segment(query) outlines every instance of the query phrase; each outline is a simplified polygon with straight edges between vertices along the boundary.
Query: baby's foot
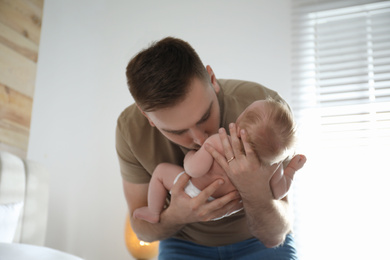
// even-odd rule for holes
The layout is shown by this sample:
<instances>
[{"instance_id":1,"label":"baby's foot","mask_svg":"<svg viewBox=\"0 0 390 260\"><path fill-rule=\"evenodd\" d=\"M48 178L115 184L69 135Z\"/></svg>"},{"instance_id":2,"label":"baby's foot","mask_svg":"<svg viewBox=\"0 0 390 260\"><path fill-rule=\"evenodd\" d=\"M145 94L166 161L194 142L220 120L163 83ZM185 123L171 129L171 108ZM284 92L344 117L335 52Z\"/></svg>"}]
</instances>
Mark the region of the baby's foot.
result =
<instances>
[{"instance_id":1,"label":"baby's foot","mask_svg":"<svg viewBox=\"0 0 390 260\"><path fill-rule=\"evenodd\" d=\"M151 223L158 223L160 215L152 212L148 207L141 207L143 208L139 208L134 211L133 216L135 218L144 220Z\"/></svg>"},{"instance_id":2,"label":"baby's foot","mask_svg":"<svg viewBox=\"0 0 390 260\"><path fill-rule=\"evenodd\" d=\"M293 157L287 166L284 170L284 175L289 177L292 181L296 172L297 171L303 167L306 162L306 157L303 155L297 155Z\"/></svg>"},{"instance_id":3,"label":"baby's foot","mask_svg":"<svg viewBox=\"0 0 390 260\"><path fill-rule=\"evenodd\" d=\"M293 157L293 158L290 162L288 166L289 167L293 168L296 172L297 171L303 167L306 162L306 157L303 155L297 155Z\"/></svg>"}]
</instances>

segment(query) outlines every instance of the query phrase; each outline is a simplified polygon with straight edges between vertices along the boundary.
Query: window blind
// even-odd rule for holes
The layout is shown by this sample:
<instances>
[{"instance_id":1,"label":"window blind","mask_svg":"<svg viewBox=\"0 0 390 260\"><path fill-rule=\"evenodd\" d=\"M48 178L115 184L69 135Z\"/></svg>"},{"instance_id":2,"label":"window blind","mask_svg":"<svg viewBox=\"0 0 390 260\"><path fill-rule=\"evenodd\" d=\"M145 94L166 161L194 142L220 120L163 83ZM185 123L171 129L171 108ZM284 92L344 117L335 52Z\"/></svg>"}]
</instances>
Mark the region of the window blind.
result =
<instances>
[{"instance_id":1,"label":"window blind","mask_svg":"<svg viewBox=\"0 0 390 260\"><path fill-rule=\"evenodd\" d=\"M321 146L329 147L352 146L365 146L375 144L390 144L390 1L375 2L371 1L317 1L299 0L293 1L292 10L293 25L292 32L292 100L291 104L298 122L303 121L310 122L308 129L317 133L315 137Z\"/></svg>"},{"instance_id":2,"label":"window blind","mask_svg":"<svg viewBox=\"0 0 390 260\"><path fill-rule=\"evenodd\" d=\"M294 205L294 229L298 253L301 260L354 259L384 259L388 254L388 235L390 231L388 203L388 195L390 176L387 163L390 140L390 1L350 0L292 0L292 72L292 95L290 103L298 125L298 152L306 155L308 159L306 165L295 176L293 190L290 194Z\"/></svg>"}]
</instances>

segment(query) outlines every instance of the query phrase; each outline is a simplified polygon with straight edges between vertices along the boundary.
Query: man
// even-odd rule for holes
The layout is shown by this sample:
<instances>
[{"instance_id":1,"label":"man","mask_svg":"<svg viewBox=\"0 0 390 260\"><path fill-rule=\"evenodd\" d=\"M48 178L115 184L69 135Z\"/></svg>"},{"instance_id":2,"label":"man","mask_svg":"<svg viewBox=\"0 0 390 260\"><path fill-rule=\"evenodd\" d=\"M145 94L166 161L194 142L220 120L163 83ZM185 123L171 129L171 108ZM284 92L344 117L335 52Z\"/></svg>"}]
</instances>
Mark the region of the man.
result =
<instances>
[{"instance_id":1,"label":"man","mask_svg":"<svg viewBox=\"0 0 390 260\"><path fill-rule=\"evenodd\" d=\"M270 167L262 166L247 142L245 130L237 134L235 124L230 123L231 145L224 128L228 128L230 122L235 122L239 114L254 101L270 97L276 100L282 100L277 93L256 83L231 80L218 80L210 66L204 67L199 57L189 44L179 39L168 37L156 43L139 53L129 62L126 73L129 87L135 103L124 110L118 119L116 138L116 144L123 181L123 187L129 210L132 226L139 238L145 241L161 240L159 259L222 259L241 256L237 259L273 259L271 256L293 260L296 256L291 233L288 199L274 200L269 182L274 174L280 174L283 168L279 165ZM182 165L185 153L192 149L199 149L207 138L219 130L225 153L220 155L211 145L205 147L225 171L237 190L208 203L208 198L223 184L223 180L217 180L207 187L196 198L191 198L183 191L190 177L184 173L172 188L169 204L161 214L159 223L153 224L132 217L135 209L147 206L148 183L155 167L160 163L165 162ZM209 221L227 214L242 203L245 211L217 221Z\"/></svg>"}]
</instances>

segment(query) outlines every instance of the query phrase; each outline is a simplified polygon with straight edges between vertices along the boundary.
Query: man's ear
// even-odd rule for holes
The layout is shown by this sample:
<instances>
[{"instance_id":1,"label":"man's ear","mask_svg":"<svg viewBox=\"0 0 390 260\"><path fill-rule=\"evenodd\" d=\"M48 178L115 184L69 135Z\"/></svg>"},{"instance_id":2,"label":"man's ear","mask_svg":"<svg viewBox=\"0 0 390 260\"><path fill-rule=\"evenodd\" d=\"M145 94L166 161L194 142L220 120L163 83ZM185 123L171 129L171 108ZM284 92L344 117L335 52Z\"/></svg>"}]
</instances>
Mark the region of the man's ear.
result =
<instances>
[{"instance_id":1,"label":"man's ear","mask_svg":"<svg viewBox=\"0 0 390 260\"><path fill-rule=\"evenodd\" d=\"M220 87L217 80L215 75L212 69L208 64L206 67L206 69L209 75L210 76L211 82L216 93L219 93L220 89Z\"/></svg>"},{"instance_id":2,"label":"man's ear","mask_svg":"<svg viewBox=\"0 0 390 260\"><path fill-rule=\"evenodd\" d=\"M152 127L156 127L155 126L153 122L144 111L140 108L138 104L136 104L138 109L139 109L142 114L148 119L149 123Z\"/></svg>"}]
</instances>

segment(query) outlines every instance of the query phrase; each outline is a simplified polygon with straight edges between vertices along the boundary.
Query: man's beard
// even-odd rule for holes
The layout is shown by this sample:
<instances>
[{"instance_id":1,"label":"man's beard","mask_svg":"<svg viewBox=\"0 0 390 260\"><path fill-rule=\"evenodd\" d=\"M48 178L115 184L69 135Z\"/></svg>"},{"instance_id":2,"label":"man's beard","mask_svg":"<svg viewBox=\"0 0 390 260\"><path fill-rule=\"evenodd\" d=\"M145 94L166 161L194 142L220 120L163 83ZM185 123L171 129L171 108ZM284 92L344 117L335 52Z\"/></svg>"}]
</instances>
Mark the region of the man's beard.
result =
<instances>
[{"instance_id":1,"label":"man's beard","mask_svg":"<svg viewBox=\"0 0 390 260\"><path fill-rule=\"evenodd\" d=\"M195 143L191 149L196 150L198 150L202 147L200 145L196 144Z\"/></svg>"},{"instance_id":2,"label":"man's beard","mask_svg":"<svg viewBox=\"0 0 390 260\"><path fill-rule=\"evenodd\" d=\"M193 144L189 147L186 147L178 144L176 143L174 143L183 149L187 151L192 150L199 150L201 147L202 146L197 144Z\"/></svg>"}]
</instances>

